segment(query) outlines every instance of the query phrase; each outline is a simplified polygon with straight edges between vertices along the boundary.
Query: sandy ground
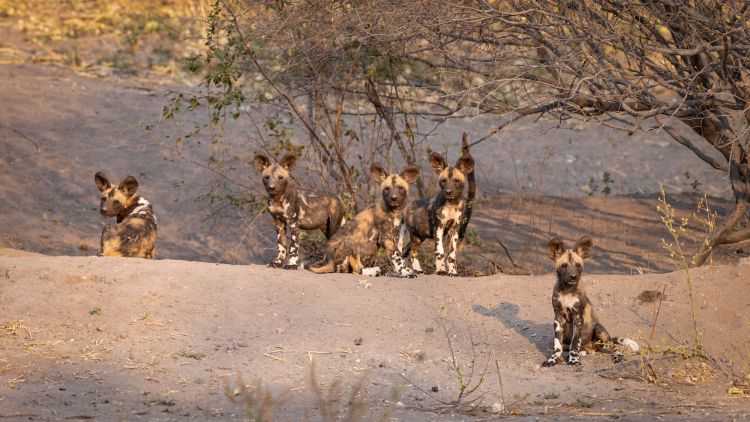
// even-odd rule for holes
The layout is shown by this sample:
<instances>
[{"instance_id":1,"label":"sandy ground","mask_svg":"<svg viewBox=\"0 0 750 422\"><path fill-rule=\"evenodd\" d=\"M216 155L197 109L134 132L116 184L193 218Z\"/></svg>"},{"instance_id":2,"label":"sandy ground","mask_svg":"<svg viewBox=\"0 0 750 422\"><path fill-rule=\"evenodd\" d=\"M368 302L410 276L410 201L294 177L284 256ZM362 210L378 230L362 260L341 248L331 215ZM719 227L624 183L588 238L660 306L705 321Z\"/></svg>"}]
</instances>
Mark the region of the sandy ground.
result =
<instances>
[{"instance_id":1,"label":"sandy ground","mask_svg":"<svg viewBox=\"0 0 750 422\"><path fill-rule=\"evenodd\" d=\"M610 333L636 339L643 347L641 355L628 353L624 362L616 364L605 354L584 357L582 367L539 368L552 343L550 294L554 276L501 276L453 279L427 275L414 280L336 275L315 276L306 272L277 270L261 267L164 260L28 255L5 249L0 258L0 301L3 305L0 416L10 420L85 419L113 420L242 419L243 408L227 398L236 393L237 377L270 391L277 406L275 414L279 420L319 419L322 411L308 377L312 361L322 395L327 396L338 381L343 391L329 403L336 414L351 412L349 393L360 381L368 415L391 411L393 420L457 420L493 418L488 408L498 402L530 419L552 420L571 415L631 420L666 419L742 420L750 417L750 402L745 395L726 394L733 380L742 380L750 368L750 323L746 312L747 296L734 293L747 289L750 265L694 269L699 329L711 360L683 359L675 346L690 342L692 328L682 273L636 276L590 274L586 277L587 289ZM653 339L648 343L655 304L636 299L645 290L660 290L667 288ZM470 390L480 380L484 382L458 404L459 370Z\"/></svg>"}]
</instances>

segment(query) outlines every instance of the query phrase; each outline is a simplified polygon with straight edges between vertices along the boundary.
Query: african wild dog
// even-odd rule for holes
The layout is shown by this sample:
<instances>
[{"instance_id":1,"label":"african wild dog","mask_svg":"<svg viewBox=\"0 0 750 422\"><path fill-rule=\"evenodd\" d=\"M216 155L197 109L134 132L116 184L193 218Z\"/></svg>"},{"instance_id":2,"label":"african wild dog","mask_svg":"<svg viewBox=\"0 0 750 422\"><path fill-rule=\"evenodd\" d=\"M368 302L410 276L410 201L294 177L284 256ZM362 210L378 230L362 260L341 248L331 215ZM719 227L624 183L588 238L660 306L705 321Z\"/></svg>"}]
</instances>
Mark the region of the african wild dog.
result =
<instances>
[{"instance_id":1,"label":"african wild dog","mask_svg":"<svg viewBox=\"0 0 750 422\"><path fill-rule=\"evenodd\" d=\"M282 267L286 269L297 269L299 264L299 239L300 229L313 230L320 228L328 240L345 221L343 205L335 195L315 193L296 188L290 181L290 173L294 168L297 157L293 154L289 153L282 158L279 164L271 164L268 158L262 154L256 154L254 158L254 166L261 173L265 189L268 195L268 209L273 219L274 227L277 233L278 251L276 258L268 265L272 267ZM286 233L287 226L290 233L291 239L288 262L284 266L284 261L287 254L286 244L287 240Z\"/></svg>"},{"instance_id":2,"label":"african wild dog","mask_svg":"<svg viewBox=\"0 0 750 422\"><path fill-rule=\"evenodd\" d=\"M96 172L95 177L95 182L101 193L100 214L105 217L117 217L117 224L105 226L102 232L99 256L109 256L138 257L150 259L155 258L155 249L157 237L157 222L151 204L144 198L135 195L138 185L137 180L132 176L126 177L124 181L117 186L112 186L104 172Z\"/></svg>"},{"instance_id":3,"label":"african wild dog","mask_svg":"<svg viewBox=\"0 0 750 422\"><path fill-rule=\"evenodd\" d=\"M326 261L318 267L308 267L314 273L349 272L360 273L364 275L377 276L386 274L385 268L373 266L379 247L383 248L390 257L396 273L401 277L416 277L413 272L405 266L400 251L397 246L399 231L402 221L402 212L408 199L409 184L414 183L421 172L417 166L408 166L399 174L388 174L384 168L374 163L371 168L372 177L379 183L380 195L375 204L360 212L340 229L326 244Z\"/></svg>"},{"instance_id":4,"label":"african wild dog","mask_svg":"<svg viewBox=\"0 0 750 422\"><path fill-rule=\"evenodd\" d=\"M474 161L470 156L466 155L458 159L455 166L449 166L439 153L433 152L430 156L430 163L434 172L438 175L440 189L433 198L421 200L411 203L405 210L404 223L401 229L400 240L404 242L407 231L410 239L410 245L404 253L404 257L410 253L412 268L416 273L423 273L422 269L418 259L418 253L421 243L426 239L435 239L435 260L436 274L453 276L457 276L457 247L459 235L459 229L466 205L464 190L467 175L474 170ZM446 271L446 253L448 248L449 250Z\"/></svg>"},{"instance_id":5,"label":"african wild dog","mask_svg":"<svg viewBox=\"0 0 750 422\"><path fill-rule=\"evenodd\" d=\"M635 341L625 338L610 337L607 331L597 318L592 304L588 299L581 283L581 278L583 271L584 259L588 257L593 244L590 236L583 236L577 242L573 249L566 249L564 243L558 238L551 239L547 246L549 256L556 264L557 281L553 291L552 300L555 315L554 324L555 337L553 354L544 362L542 366L552 366L562 361L562 354L564 349L568 350L568 364L580 364L579 355L601 350L604 345L616 343L627 345L634 351L638 351L639 347Z\"/></svg>"}]
</instances>

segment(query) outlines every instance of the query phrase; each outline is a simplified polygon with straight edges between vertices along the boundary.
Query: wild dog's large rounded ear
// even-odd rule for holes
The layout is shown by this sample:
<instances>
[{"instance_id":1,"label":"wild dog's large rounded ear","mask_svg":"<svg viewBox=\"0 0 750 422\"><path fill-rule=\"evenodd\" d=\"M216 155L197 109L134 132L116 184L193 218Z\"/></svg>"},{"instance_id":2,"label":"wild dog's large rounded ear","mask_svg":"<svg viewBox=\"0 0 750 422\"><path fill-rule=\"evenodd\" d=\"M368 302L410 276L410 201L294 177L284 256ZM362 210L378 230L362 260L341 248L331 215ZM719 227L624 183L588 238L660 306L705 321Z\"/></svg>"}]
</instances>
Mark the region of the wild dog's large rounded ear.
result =
<instances>
[{"instance_id":1,"label":"wild dog's large rounded ear","mask_svg":"<svg viewBox=\"0 0 750 422\"><path fill-rule=\"evenodd\" d=\"M403 169L400 175L409 185L415 182L419 176L421 172L420 168L414 165L410 165Z\"/></svg>"},{"instance_id":2,"label":"wild dog's large rounded ear","mask_svg":"<svg viewBox=\"0 0 750 422\"><path fill-rule=\"evenodd\" d=\"M100 171L95 174L95 181L96 185L101 192L105 191L111 187L111 185L107 177L104 173Z\"/></svg>"},{"instance_id":3,"label":"wild dog's large rounded ear","mask_svg":"<svg viewBox=\"0 0 750 422\"><path fill-rule=\"evenodd\" d=\"M469 155L465 155L460 157L456 163L455 167L459 169L464 175L468 175L470 173L474 170L475 163L473 158Z\"/></svg>"},{"instance_id":4,"label":"wild dog's large rounded ear","mask_svg":"<svg viewBox=\"0 0 750 422\"><path fill-rule=\"evenodd\" d=\"M593 246L592 239L587 235L581 237L577 242L574 249L577 254L582 258L586 258L590 256L590 252Z\"/></svg>"},{"instance_id":5,"label":"wild dog's large rounded ear","mask_svg":"<svg viewBox=\"0 0 750 422\"><path fill-rule=\"evenodd\" d=\"M547 245L548 255L550 259L555 260L561 255L565 252L565 246L562 240L558 238L554 238L549 241Z\"/></svg>"},{"instance_id":6,"label":"wild dog's large rounded ear","mask_svg":"<svg viewBox=\"0 0 750 422\"><path fill-rule=\"evenodd\" d=\"M288 153L282 158L280 162L280 166L291 172L293 169L296 163L297 157L294 153Z\"/></svg>"},{"instance_id":7,"label":"wild dog's large rounded ear","mask_svg":"<svg viewBox=\"0 0 750 422\"><path fill-rule=\"evenodd\" d=\"M255 168L256 168L258 172L262 172L264 169L270 165L270 162L268 158L263 154L258 153L254 155L253 164Z\"/></svg>"},{"instance_id":8,"label":"wild dog's large rounded ear","mask_svg":"<svg viewBox=\"0 0 750 422\"><path fill-rule=\"evenodd\" d=\"M127 197L133 196L136 192L139 186L137 180L132 176L127 176L120 184L117 188L124 192Z\"/></svg>"},{"instance_id":9,"label":"wild dog's large rounded ear","mask_svg":"<svg viewBox=\"0 0 750 422\"><path fill-rule=\"evenodd\" d=\"M442 155L436 152L432 152L429 157L429 161L432 168L435 173L438 174L444 170L447 165Z\"/></svg>"},{"instance_id":10,"label":"wild dog's large rounded ear","mask_svg":"<svg viewBox=\"0 0 750 422\"><path fill-rule=\"evenodd\" d=\"M372 177L379 183L381 183L388 177L388 173L387 172L381 165L377 164L373 163L375 164L372 164L370 169Z\"/></svg>"}]
</instances>

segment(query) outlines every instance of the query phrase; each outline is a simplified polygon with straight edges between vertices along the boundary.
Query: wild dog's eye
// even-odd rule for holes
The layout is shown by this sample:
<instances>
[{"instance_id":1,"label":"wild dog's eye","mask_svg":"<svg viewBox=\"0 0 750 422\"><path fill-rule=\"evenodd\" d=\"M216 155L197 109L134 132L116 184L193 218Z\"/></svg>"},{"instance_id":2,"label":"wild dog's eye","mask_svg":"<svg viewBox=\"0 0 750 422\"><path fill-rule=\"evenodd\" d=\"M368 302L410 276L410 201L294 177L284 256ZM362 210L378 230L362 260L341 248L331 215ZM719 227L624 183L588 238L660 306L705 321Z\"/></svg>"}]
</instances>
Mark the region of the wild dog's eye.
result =
<instances>
[{"instance_id":1,"label":"wild dog's eye","mask_svg":"<svg viewBox=\"0 0 750 422\"><path fill-rule=\"evenodd\" d=\"M457 183L461 183L461 180L457 178L455 178L454 181L454 183L459 184Z\"/></svg>"},{"instance_id":2,"label":"wild dog's eye","mask_svg":"<svg viewBox=\"0 0 750 422\"><path fill-rule=\"evenodd\" d=\"M576 268L581 268L581 264L580 263L576 263Z\"/></svg>"},{"instance_id":3,"label":"wild dog's eye","mask_svg":"<svg viewBox=\"0 0 750 422\"><path fill-rule=\"evenodd\" d=\"M106 200L105 196L104 198L103 196L101 199L101 202L105 202Z\"/></svg>"},{"instance_id":4,"label":"wild dog's eye","mask_svg":"<svg viewBox=\"0 0 750 422\"><path fill-rule=\"evenodd\" d=\"M279 175L278 178L278 180L283 180L283 176Z\"/></svg>"},{"instance_id":5,"label":"wild dog's eye","mask_svg":"<svg viewBox=\"0 0 750 422\"><path fill-rule=\"evenodd\" d=\"M566 263L564 263L560 266L563 268L567 268L568 266L568 264Z\"/></svg>"},{"instance_id":6,"label":"wild dog's eye","mask_svg":"<svg viewBox=\"0 0 750 422\"><path fill-rule=\"evenodd\" d=\"M391 188L390 186L387 186L383 188L384 192L389 192Z\"/></svg>"},{"instance_id":7,"label":"wild dog's eye","mask_svg":"<svg viewBox=\"0 0 750 422\"><path fill-rule=\"evenodd\" d=\"M405 190L404 189L404 187L400 185L399 184L398 189L401 191Z\"/></svg>"},{"instance_id":8,"label":"wild dog's eye","mask_svg":"<svg viewBox=\"0 0 750 422\"><path fill-rule=\"evenodd\" d=\"M120 201L119 200L115 200L114 199L113 204L116 206L120 205Z\"/></svg>"},{"instance_id":9,"label":"wild dog's eye","mask_svg":"<svg viewBox=\"0 0 750 422\"><path fill-rule=\"evenodd\" d=\"M269 176L267 175L266 174L263 178L265 179L263 180L269 180Z\"/></svg>"}]
</instances>

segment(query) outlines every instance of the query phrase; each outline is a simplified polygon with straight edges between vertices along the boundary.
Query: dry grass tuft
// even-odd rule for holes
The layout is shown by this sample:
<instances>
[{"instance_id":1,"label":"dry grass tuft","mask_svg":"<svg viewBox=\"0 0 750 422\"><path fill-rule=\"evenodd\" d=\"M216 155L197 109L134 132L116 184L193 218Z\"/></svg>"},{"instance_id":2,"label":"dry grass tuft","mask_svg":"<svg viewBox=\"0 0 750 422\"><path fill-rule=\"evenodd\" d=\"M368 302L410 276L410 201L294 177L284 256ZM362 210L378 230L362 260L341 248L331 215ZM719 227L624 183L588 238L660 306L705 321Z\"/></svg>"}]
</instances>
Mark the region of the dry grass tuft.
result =
<instances>
[{"instance_id":1,"label":"dry grass tuft","mask_svg":"<svg viewBox=\"0 0 750 422\"><path fill-rule=\"evenodd\" d=\"M96 340L91 343L84 346L81 350L81 358L85 361L95 361L99 362L103 360L102 355L106 354L113 350L113 347L111 347L111 341L101 340Z\"/></svg>"},{"instance_id":2,"label":"dry grass tuft","mask_svg":"<svg viewBox=\"0 0 750 422\"><path fill-rule=\"evenodd\" d=\"M24 335L25 338L31 340L32 338L31 329L23 324L23 320L16 320L1 324L0 325L0 337L17 337L20 335Z\"/></svg>"}]
</instances>

